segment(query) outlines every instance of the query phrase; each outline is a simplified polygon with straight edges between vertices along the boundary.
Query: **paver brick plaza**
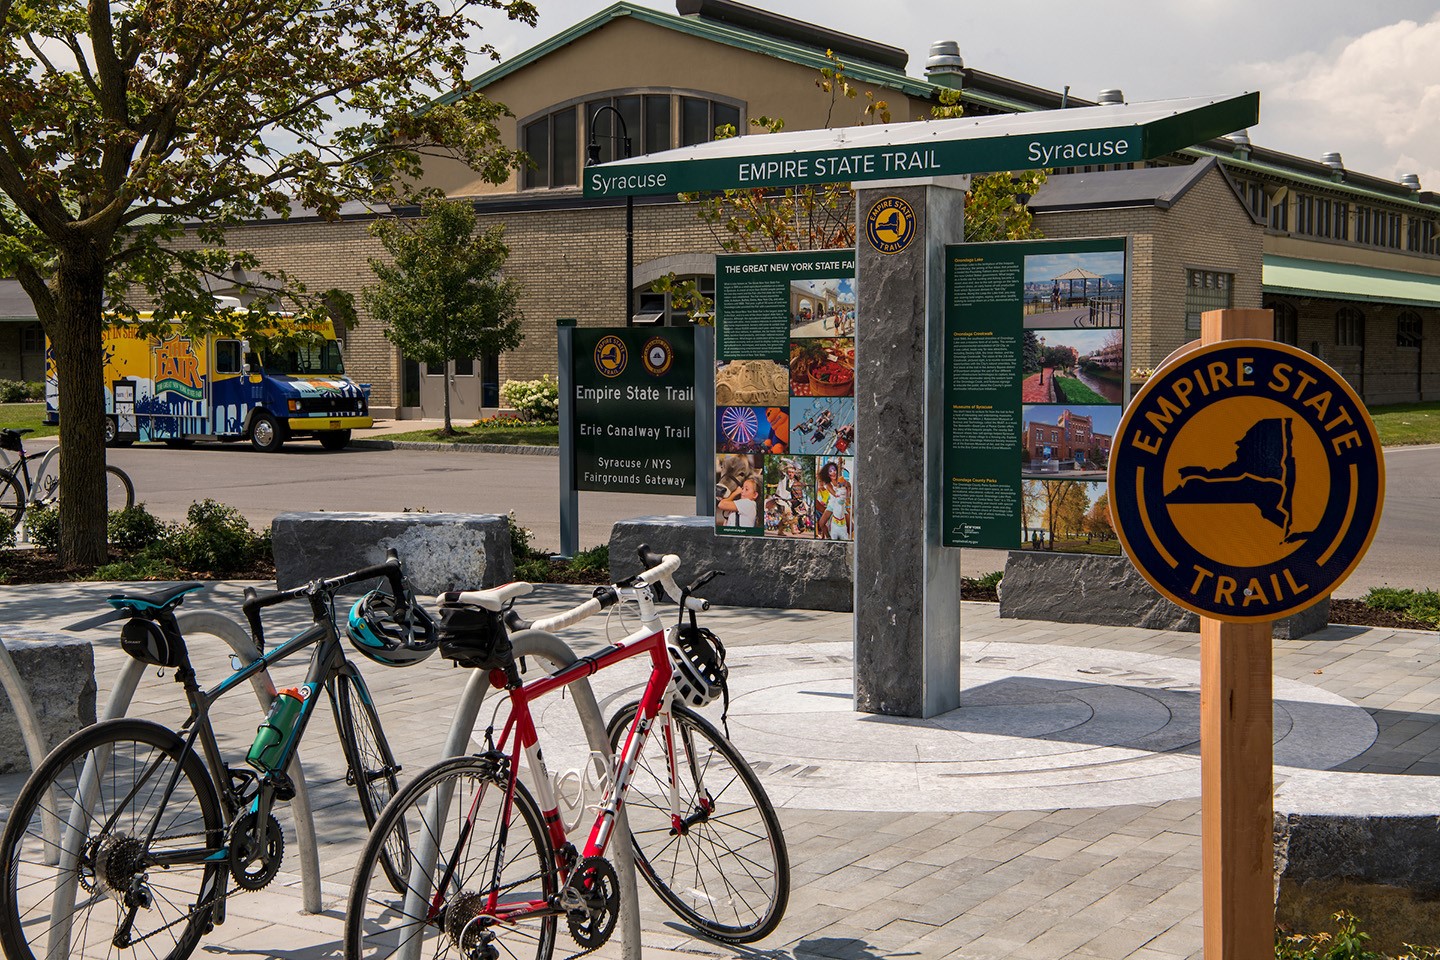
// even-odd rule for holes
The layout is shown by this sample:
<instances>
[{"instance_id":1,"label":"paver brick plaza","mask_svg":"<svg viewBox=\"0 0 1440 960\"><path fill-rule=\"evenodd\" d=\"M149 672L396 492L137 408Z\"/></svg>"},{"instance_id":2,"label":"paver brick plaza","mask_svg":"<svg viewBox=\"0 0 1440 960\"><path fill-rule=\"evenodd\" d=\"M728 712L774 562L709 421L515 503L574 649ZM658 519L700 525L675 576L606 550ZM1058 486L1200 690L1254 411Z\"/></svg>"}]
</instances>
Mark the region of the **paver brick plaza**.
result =
<instances>
[{"instance_id":1,"label":"paver brick plaza","mask_svg":"<svg viewBox=\"0 0 1440 960\"><path fill-rule=\"evenodd\" d=\"M1043 960L1070 956L1146 960L1201 956L1198 748L1195 728L1198 637L1192 634L1000 620L993 604L962 604L965 706L932 722L855 715L848 706L850 614L727 608L707 618L732 653L731 733L777 803L792 861L792 893L784 922L763 944L731 949L691 935L641 884L644 954L861 960L883 957ZM1374 774L1433 776L1440 767L1440 648L1431 634L1333 626L1304 640L1275 642L1277 779ZM313 959L338 957L344 897L364 832L330 720L319 718L301 749L315 804L326 911L313 917L301 911L297 857L286 811L287 859L280 877L261 893L232 897L227 923L206 938L197 954ZM361 660L406 778L436 760L466 674L435 658L414 669L386 671ZM51 630L97 611L111 584L3 588L7 631ZM551 697L539 717L553 771L579 764L578 729L568 698ZM238 759L252 739L260 715L252 695L239 689L213 712L224 750ZM130 714L177 724L184 718L176 686L151 671L143 681ZM635 695L645 671L626 665L598 675L596 691L606 712ZM228 670L227 647L211 637L196 637L191 650L203 683L212 684ZM101 705L124 659L115 636L94 632ZM183 608L238 613L241 586L227 583L190 597ZM543 587L522 606L527 613L560 610L588 595L588 588ZM605 624L599 618L564 634L580 653L604 642ZM303 605L276 609L271 638L302 625ZM304 659L273 673L278 687L299 681ZM12 801L23 776L0 777L0 803ZM611 942L598 955L618 958L621 946ZM572 946L562 930L557 956Z\"/></svg>"}]
</instances>

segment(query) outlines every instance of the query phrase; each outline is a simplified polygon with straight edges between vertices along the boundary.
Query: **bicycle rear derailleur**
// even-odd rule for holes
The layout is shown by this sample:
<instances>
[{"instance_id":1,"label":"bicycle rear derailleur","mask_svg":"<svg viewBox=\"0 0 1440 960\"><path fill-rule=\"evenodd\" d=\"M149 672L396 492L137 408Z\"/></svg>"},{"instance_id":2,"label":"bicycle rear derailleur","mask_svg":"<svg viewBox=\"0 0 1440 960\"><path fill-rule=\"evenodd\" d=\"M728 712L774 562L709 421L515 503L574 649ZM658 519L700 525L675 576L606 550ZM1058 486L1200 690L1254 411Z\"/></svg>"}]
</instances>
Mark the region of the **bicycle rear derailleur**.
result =
<instances>
[{"instance_id":1,"label":"bicycle rear derailleur","mask_svg":"<svg viewBox=\"0 0 1440 960\"><path fill-rule=\"evenodd\" d=\"M559 895L560 907L566 911L569 931L578 945L587 950L593 950L605 944L613 933L617 921L620 895L618 877L612 865L603 857L589 857L582 860Z\"/></svg>"}]
</instances>

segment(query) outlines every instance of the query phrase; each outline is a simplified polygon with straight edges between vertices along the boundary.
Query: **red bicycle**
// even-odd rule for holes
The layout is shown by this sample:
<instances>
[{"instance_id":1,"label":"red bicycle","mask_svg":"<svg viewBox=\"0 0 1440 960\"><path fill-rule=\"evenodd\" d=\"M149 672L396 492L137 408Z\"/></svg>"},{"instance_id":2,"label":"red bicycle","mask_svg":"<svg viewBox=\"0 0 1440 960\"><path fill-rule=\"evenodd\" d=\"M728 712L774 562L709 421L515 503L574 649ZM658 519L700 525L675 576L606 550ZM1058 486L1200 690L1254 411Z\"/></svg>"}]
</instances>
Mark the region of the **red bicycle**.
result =
<instances>
[{"instance_id":1,"label":"red bicycle","mask_svg":"<svg viewBox=\"0 0 1440 960\"><path fill-rule=\"evenodd\" d=\"M515 598L531 592L528 582L442 596L441 653L464 665L489 670L492 686L508 691L509 709L497 740L492 726L486 733L488 750L437 763L396 794L373 829L356 869L346 917L345 952L347 959L457 955L467 960L551 956L562 916L578 946L589 951L607 942L615 926L620 902L617 874L605 856L622 804L628 816L638 872L677 915L711 938L731 943L754 942L772 932L783 915L789 892L789 864L780 824L759 780L728 739L692 709L727 695L723 644L695 620L710 604L692 593L716 574L712 572L680 591L672 580L680 558L639 548L647 570L623 583L597 589L595 597L565 613L529 625L508 609ZM614 770L585 843L578 848L568 837L532 718L531 701L621 661L648 654L652 668L641 699L622 708L608 723ZM550 674L523 681L505 628L555 631L621 603L635 603L641 626L627 637ZM405 890L395 891L383 866L384 855L408 850ZM656 610L661 591L679 603L679 621L667 629ZM521 780L522 756L530 786Z\"/></svg>"}]
</instances>

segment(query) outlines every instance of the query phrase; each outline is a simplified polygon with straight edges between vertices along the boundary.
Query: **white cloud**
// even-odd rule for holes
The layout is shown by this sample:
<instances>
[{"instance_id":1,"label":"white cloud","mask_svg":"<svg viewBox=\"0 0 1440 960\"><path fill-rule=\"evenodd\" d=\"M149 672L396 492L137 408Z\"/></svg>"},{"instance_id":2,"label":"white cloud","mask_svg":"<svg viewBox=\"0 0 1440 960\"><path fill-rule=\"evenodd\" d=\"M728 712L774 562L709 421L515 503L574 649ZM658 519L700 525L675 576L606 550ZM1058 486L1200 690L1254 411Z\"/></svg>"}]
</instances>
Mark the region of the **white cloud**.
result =
<instances>
[{"instance_id":1,"label":"white cloud","mask_svg":"<svg viewBox=\"0 0 1440 960\"><path fill-rule=\"evenodd\" d=\"M1341 151L1348 168L1394 179L1404 173L1419 173L1426 189L1440 189L1440 103L1440 17L1439 13L1425 23L1403 20L1339 42L1327 53L1306 52L1275 62L1252 64L1236 72L1253 78L1261 91L1262 124L1257 142L1317 159L1325 151Z\"/></svg>"}]
</instances>

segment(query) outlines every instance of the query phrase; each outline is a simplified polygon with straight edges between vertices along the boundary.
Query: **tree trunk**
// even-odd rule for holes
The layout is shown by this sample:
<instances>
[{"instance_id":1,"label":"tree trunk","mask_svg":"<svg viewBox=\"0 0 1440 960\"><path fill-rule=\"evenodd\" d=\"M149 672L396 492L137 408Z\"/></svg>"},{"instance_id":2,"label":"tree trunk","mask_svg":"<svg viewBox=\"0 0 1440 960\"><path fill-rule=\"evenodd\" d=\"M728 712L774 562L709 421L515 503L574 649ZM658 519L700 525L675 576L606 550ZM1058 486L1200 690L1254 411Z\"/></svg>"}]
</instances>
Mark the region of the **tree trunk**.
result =
<instances>
[{"instance_id":1,"label":"tree trunk","mask_svg":"<svg viewBox=\"0 0 1440 960\"><path fill-rule=\"evenodd\" d=\"M102 340L105 266L98 257L68 253L60 257L57 276L55 321L48 331L54 349L60 394L60 550L62 562L70 566L94 566L106 561L107 494L105 474L103 348Z\"/></svg>"},{"instance_id":2,"label":"tree trunk","mask_svg":"<svg viewBox=\"0 0 1440 960\"><path fill-rule=\"evenodd\" d=\"M447 361L445 365L443 415L444 423L442 433L446 436L451 436L454 432L451 419L451 387L452 377L451 364Z\"/></svg>"}]
</instances>

